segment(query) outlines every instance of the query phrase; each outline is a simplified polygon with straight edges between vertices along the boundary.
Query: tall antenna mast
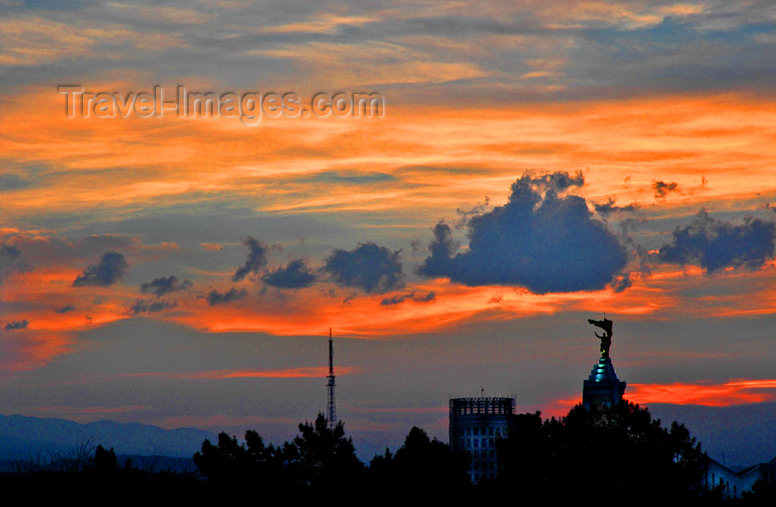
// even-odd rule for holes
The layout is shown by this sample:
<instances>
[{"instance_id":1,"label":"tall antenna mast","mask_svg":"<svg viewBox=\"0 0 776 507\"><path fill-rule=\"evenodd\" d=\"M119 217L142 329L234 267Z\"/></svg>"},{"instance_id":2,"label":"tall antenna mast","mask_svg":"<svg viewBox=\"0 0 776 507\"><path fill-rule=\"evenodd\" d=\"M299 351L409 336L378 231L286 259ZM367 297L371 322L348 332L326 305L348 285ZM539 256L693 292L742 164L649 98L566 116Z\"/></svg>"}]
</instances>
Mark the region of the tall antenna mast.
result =
<instances>
[{"instance_id":1,"label":"tall antenna mast","mask_svg":"<svg viewBox=\"0 0 776 507\"><path fill-rule=\"evenodd\" d=\"M335 428L337 424L335 401L335 379L333 363L333 351L332 330L330 326L329 333L329 362L328 389L328 399L327 418L328 424L331 429Z\"/></svg>"}]
</instances>

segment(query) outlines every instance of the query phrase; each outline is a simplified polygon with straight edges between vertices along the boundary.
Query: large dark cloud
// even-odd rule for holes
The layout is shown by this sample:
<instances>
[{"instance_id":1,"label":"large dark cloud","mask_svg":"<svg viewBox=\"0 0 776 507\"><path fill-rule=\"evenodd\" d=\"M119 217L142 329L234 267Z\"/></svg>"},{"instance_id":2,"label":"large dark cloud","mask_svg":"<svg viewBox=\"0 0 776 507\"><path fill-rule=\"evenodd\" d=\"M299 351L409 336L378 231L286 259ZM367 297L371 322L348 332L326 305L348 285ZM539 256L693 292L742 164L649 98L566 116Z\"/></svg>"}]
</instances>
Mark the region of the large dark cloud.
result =
<instances>
[{"instance_id":1,"label":"large dark cloud","mask_svg":"<svg viewBox=\"0 0 776 507\"><path fill-rule=\"evenodd\" d=\"M238 282L242 280L251 273L256 274L260 269L266 265L267 261L267 247L254 238L249 236L244 240L244 244L248 247L249 251L245 264L236 270L231 281Z\"/></svg>"},{"instance_id":2,"label":"large dark cloud","mask_svg":"<svg viewBox=\"0 0 776 507\"><path fill-rule=\"evenodd\" d=\"M283 266L277 268L277 269L269 271L262 276L262 280L265 284L280 288L295 289L309 287L315 282L316 278L314 274L302 259L296 259Z\"/></svg>"},{"instance_id":3,"label":"large dark cloud","mask_svg":"<svg viewBox=\"0 0 776 507\"><path fill-rule=\"evenodd\" d=\"M735 224L713 218L703 209L688 226L678 227L673 231L671 241L659 249L657 258L664 262L686 265L690 264L700 266L710 273L728 267L758 268L774 257L774 239L776 239L776 222L751 218L740 224Z\"/></svg>"},{"instance_id":4,"label":"large dark cloud","mask_svg":"<svg viewBox=\"0 0 776 507\"><path fill-rule=\"evenodd\" d=\"M188 280L181 282L173 275L166 277L160 277L155 279L150 282L141 284L140 289L143 294L153 294L157 296L161 296L173 292L185 290L192 287L192 282Z\"/></svg>"},{"instance_id":5,"label":"large dark cloud","mask_svg":"<svg viewBox=\"0 0 776 507\"><path fill-rule=\"evenodd\" d=\"M79 275L73 283L73 286L110 286L120 280L126 275L129 265L124 256L117 252L111 251L103 254L97 264L93 264L88 266L81 275Z\"/></svg>"},{"instance_id":6,"label":"large dark cloud","mask_svg":"<svg viewBox=\"0 0 776 507\"><path fill-rule=\"evenodd\" d=\"M402 265L400 261L400 251L393 251L370 242L361 244L351 252L339 249L333 251L327 259L323 270L329 273L334 281L339 285L359 288L369 293L389 291L403 286Z\"/></svg>"},{"instance_id":7,"label":"large dark cloud","mask_svg":"<svg viewBox=\"0 0 776 507\"><path fill-rule=\"evenodd\" d=\"M489 212L472 217L467 224L469 235L469 251L459 252L450 227L440 222L434 229L434 239L429 248L431 253L419 269L420 274L431 277L442 276L467 285L521 285L536 293L584 291L604 289L625 266L627 261L626 249L604 223L594 217L583 198L573 195L560 196L560 192L574 186L581 186L584 182L581 174L572 177L565 173L554 173L538 177L524 175L512 185L508 203Z\"/></svg>"},{"instance_id":8,"label":"large dark cloud","mask_svg":"<svg viewBox=\"0 0 776 507\"><path fill-rule=\"evenodd\" d=\"M244 298L246 294L245 289L237 291L234 287L224 293L220 293L216 290L211 290L207 297L207 301L209 305L214 306L229 303Z\"/></svg>"}]
</instances>

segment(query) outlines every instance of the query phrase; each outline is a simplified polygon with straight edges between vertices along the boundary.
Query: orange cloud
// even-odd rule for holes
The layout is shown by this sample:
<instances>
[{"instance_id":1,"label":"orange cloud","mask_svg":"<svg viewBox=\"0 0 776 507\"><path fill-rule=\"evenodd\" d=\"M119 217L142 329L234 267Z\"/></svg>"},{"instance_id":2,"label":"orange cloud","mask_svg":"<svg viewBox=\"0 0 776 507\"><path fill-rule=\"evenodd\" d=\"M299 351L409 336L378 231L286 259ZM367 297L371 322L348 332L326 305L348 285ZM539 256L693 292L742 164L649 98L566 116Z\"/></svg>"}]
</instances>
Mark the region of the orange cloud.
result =
<instances>
[{"instance_id":1,"label":"orange cloud","mask_svg":"<svg viewBox=\"0 0 776 507\"><path fill-rule=\"evenodd\" d=\"M265 212L314 212L342 210L395 210L400 202L403 210L424 211L419 216L440 216L479 195L501 200L516 177L527 169L564 170L587 168L583 195L597 202L615 194L620 202L655 202L651 186L654 179L677 182L684 194L669 194L660 209L691 205L719 206L776 194L776 185L770 177L776 155L770 148L776 132L776 102L742 95L664 96L615 101L598 101L461 108L395 105L383 120L322 119L266 120L256 127L247 127L238 120L124 119L66 119L62 96L53 88L41 88L6 100L0 122L4 156L17 164L36 163L52 168L45 186L34 185L4 193L4 206L16 213L32 214L82 210L109 210L152 203L156 206L193 202L208 194L226 193L251 198L262 196L257 208ZM358 169L366 174L383 173L394 178L361 182L357 188L331 181L321 193L317 173ZM147 83L94 83L94 89L143 90Z\"/></svg>"},{"instance_id":2,"label":"orange cloud","mask_svg":"<svg viewBox=\"0 0 776 507\"><path fill-rule=\"evenodd\" d=\"M643 405L647 405L651 403L661 403L687 405L699 405L721 407L733 405L772 402L776 401L776 379L735 379L717 384L710 382L654 384L629 383L624 398L629 401ZM567 414L570 409L581 402L580 395L557 399L544 404L539 407L545 417L561 417Z\"/></svg>"},{"instance_id":3,"label":"orange cloud","mask_svg":"<svg viewBox=\"0 0 776 507\"><path fill-rule=\"evenodd\" d=\"M638 384L629 384L626 398L639 404L658 403L689 404L712 406L724 406L740 404L769 402L776 401L776 379L737 379L719 384L706 383Z\"/></svg>"},{"instance_id":4,"label":"orange cloud","mask_svg":"<svg viewBox=\"0 0 776 507\"><path fill-rule=\"evenodd\" d=\"M587 167L581 195L596 203L616 195L618 204L640 201L652 217L675 218L695 214L700 206L729 211L751 210L776 195L772 173L776 157L771 147L776 135L776 100L729 94L693 96L672 95L631 99L482 107L396 106L381 120L267 120L253 128L231 120L129 119L124 120L66 119L61 95L53 88L39 88L5 99L0 118L0 140L9 168L33 163L49 169L45 183L3 192L3 206L14 216L32 218L59 212L103 213L110 218L141 207L194 203L224 194L256 202L256 213L275 215L361 210L391 213L393 222L372 226L402 231L426 228L461 206L489 195L492 203L502 203L515 177L527 169L564 170ZM443 279L408 282L407 291L436 292L437 298L428 304L410 300L398 305L381 306L382 295L322 294L319 286L294 292L254 294L230 305L208 306L203 299L181 294L174 309L150 316L213 332L251 331L285 335L312 334L331 325L347 336L386 337L448 329L464 321L499 320L565 311L603 311L632 318L721 317L776 313L773 265L756 273L733 271L707 277L699 269L658 266L626 291L535 295L510 287L464 287ZM6 316L25 318L31 323L25 335L46 332L34 342L36 359L65 350L77 331L128 317L127 308L138 296L136 288L120 285L83 291L72 291L71 283L86 264L67 263L11 275L2 286L3 301L15 304ZM195 287L218 284L228 273L190 266ZM135 243L139 262L161 258L178 248L173 242L150 248ZM656 203L651 183L656 179L677 182L682 191ZM145 84L101 82L94 88L142 90ZM2 234L19 234L13 224L0 223ZM221 245L201 242L200 249L215 250ZM77 310L56 314L66 303Z\"/></svg>"}]
</instances>

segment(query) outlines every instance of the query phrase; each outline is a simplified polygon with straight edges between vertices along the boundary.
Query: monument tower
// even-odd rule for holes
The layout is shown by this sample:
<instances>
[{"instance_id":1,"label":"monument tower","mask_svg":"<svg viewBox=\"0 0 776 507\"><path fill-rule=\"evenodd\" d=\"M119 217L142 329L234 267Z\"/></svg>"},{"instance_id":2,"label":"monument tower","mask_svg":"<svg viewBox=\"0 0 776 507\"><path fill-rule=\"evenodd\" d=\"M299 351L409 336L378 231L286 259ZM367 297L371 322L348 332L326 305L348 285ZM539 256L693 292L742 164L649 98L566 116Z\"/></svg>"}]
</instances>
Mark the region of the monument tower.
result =
<instances>
[{"instance_id":1,"label":"monument tower","mask_svg":"<svg viewBox=\"0 0 776 507\"><path fill-rule=\"evenodd\" d=\"M605 318L599 321L588 319L590 324L602 329L602 336L595 332L595 336L601 340L599 360L593 368L589 377L583 384L583 405L589 409L595 405L611 405L619 403L622 399L627 383L618 379L609 354L613 332L613 321Z\"/></svg>"}]
</instances>

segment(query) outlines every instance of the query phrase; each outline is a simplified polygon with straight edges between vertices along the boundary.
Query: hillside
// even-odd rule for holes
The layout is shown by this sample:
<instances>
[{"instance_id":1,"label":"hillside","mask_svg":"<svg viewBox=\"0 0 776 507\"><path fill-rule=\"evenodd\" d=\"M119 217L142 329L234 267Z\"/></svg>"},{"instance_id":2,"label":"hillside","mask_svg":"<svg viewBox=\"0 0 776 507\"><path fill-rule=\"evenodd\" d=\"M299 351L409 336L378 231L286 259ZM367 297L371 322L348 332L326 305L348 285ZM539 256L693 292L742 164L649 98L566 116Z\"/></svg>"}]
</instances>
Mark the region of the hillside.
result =
<instances>
[{"instance_id":1,"label":"hillside","mask_svg":"<svg viewBox=\"0 0 776 507\"><path fill-rule=\"evenodd\" d=\"M0 415L0 460L14 460L32 457L71 453L85 445L95 446L100 444L107 448L113 448L117 454L124 455L163 456L189 458L200 448L201 444L206 438L214 441L217 437L215 433L193 428L184 428L169 430L154 426L135 423L122 423L105 420L82 424L62 419L29 417L17 415Z\"/></svg>"}]
</instances>

